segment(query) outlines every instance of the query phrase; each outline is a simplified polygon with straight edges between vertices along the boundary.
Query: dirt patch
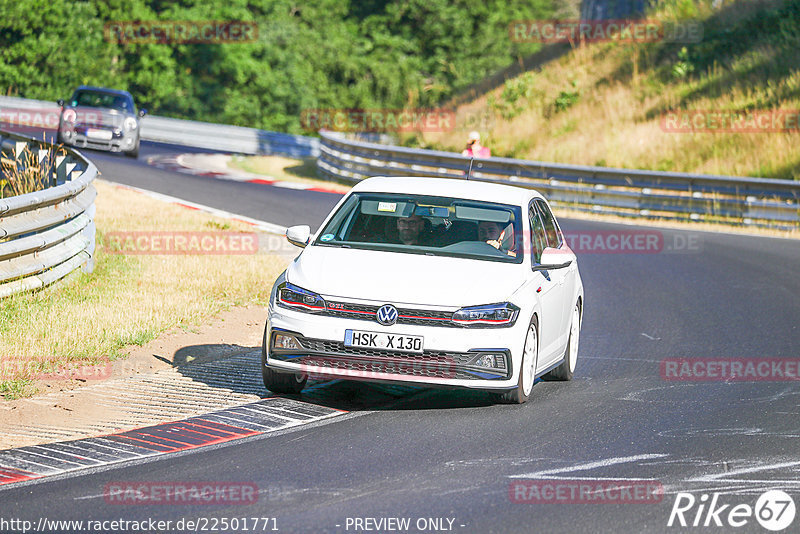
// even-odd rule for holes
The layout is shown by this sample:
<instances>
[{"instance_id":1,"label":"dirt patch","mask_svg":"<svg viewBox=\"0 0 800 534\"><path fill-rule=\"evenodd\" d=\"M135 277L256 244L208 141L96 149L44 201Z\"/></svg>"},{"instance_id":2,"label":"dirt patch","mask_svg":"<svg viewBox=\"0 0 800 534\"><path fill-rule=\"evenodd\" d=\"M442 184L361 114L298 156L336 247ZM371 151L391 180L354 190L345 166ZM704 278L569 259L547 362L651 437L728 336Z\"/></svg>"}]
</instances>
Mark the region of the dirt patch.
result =
<instances>
[{"instance_id":1,"label":"dirt patch","mask_svg":"<svg viewBox=\"0 0 800 534\"><path fill-rule=\"evenodd\" d=\"M30 398L0 402L1 419L0 428L0 449L71 439L133 428L149 421L156 422L157 417L143 418L139 424L131 419L131 414L104 402L136 377L159 374L179 366L185 368L244 353L251 353L260 347L268 308L260 306L234 307L192 329L173 329L142 346L133 346L125 351L128 356L101 367L102 372L90 379L47 379L36 382L40 393ZM162 420L176 419L175 415L163 411ZM100 423L117 420L118 426Z\"/></svg>"}]
</instances>

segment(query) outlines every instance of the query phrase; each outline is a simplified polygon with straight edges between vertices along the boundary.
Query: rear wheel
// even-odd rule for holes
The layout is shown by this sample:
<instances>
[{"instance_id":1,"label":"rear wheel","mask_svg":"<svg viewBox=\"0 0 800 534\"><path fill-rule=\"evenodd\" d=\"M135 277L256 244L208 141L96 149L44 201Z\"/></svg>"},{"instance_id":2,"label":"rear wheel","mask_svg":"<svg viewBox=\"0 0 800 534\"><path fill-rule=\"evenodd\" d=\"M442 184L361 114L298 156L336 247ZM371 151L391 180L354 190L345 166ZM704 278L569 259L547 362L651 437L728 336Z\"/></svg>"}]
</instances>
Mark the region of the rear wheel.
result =
<instances>
[{"instance_id":1,"label":"rear wheel","mask_svg":"<svg viewBox=\"0 0 800 534\"><path fill-rule=\"evenodd\" d=\"M534 315L527 331L520 368L517 387L507 392L500 394L500 401L505 403L518 404L525 403L529 398L535 378L536 367L538 359L538 323Z\"/></svg>"},{"instance_id":2,"label":"rear wheel","mask_svg":"<svg viewBox=\"0 0 800 534\"><path fill-rule=\"evenodd\" d=\"M287 394L300 393L303 389L307 382L307 375L301 373L283 372L272 369L267 366L267 351L269 322L265 328L262 345L262 350L261 365L263 382L266 388L275 393L282 393Z\"/></svg>"},{"instance_id":3,"label":"rear wheel","mask_svg":"<svg viewBox=\"0 0 800 534\"><path fill-rule=\"evenodd\" d=\"M578 353L580 328L580 306L576 303L572 313L569 337L563 363L548 373L546 378L565 381L572 379L576 365Z\"/></svg>"}]
</instances>

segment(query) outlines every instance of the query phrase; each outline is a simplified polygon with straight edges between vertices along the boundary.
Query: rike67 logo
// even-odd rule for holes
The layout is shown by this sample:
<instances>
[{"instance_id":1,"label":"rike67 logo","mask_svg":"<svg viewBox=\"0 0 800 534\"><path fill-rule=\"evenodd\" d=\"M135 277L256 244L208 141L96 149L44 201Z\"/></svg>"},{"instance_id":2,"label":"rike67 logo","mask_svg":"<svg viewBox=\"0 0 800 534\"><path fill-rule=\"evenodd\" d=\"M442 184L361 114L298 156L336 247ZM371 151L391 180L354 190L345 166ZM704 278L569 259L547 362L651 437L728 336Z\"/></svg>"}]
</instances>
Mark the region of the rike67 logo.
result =
<instances>
[{"instance_id":1,"label":"rike67 logo","mask_svg":"<svg viewBox=\"0 0 800 534\"><path fill-rule=\"evenodd\" d=\"M796 512L796 508L793 498L785 492L780 490L769 490L759 496L754 506L746 503L741 503L733 505L729 503L724 504L720 503L720 493L714 493L711 497L707 494L702 494L698 499L694 494L682 492L677 494L666 526L695 527L727 527L725 531L751 524L753 518L765 529L776 532L786 529L793 523Z\"/></svg>"}]
</instances>

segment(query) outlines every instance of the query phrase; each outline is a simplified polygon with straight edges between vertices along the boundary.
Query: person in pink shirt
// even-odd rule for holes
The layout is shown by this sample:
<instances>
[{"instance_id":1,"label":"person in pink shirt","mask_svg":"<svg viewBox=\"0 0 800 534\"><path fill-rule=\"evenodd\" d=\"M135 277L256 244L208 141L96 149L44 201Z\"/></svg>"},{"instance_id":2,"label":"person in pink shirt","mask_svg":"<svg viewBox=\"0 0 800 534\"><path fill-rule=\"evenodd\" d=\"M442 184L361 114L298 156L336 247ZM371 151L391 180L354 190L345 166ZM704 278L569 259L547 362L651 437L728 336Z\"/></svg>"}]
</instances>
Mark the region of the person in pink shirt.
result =
<instances>
[{"instance_id":1,"label":"person in pink shirt","mask_svg":"<svg viewBox=\"0 0 800 534\"><path fill-rule=\"evenodd\" d=\"M491 157L490 149L481 145L480 142L480 134L476 131L472 131L469 135L469 139L466 147L464 151L462 151L462 155L465 156L477 158L487 158Z\"/></svg>"}]
</instances>

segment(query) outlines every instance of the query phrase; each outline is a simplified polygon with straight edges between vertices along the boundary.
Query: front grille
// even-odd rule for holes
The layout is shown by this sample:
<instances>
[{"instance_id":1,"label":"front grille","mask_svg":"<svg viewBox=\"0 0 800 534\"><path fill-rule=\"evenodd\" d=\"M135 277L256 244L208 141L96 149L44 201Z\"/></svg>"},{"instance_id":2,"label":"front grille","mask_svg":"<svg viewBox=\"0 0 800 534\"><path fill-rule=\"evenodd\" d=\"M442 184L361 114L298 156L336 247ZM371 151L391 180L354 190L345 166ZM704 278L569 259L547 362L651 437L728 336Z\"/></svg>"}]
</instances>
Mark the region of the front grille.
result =
<instances>
[{"instance_id":1,"label":"front grille","mask_svg":"<svg viewBox=\"0 0 800 534\"><path fill-rule=\"evenodd\" d=\"M451 321L452 317L452 312L445 312L426 310L406 309L398 308L398 318L396 324L404 324L426 326L460 327ZM326 309L322 314L334 317L370 321L376 321L376 314L379 306L356 304L328 301Z\"/></svg>"},{"instance_id":2,"label":"front grille","mask_svg":"<svg viewBox=\"0 0 800 534\"><path fill-rule=\"evenodd\" d=\"M74 143L76 147L83 148L89 148L107 150L112 150L119 149L119 142L116 140L107 140L90 139L85 137L77 136Z\"/></svg>"},{"instance_id":3,"label":"front grille","mask_svg":"<svg viewBox=\"0 0 800 534\"><path fill-rule=\"evenodd\" d=\"M370 378L370 374L381 373L432 378L468 380L503 379L508 377L509 361L505 360L505 369L490 370L470 364L481 353L473 352L425 351L421 354L389 351L366 348L345 347L343 342L306 338L295 334L295 338L304 350L284 351L273 348L270 358L319 367L352 371L357 379L360 373L365 373L361 378Z\"/></svg>"},{"instance_id":4,"label":"front grille","mask_svg":"<svg viewBox=\"0 0 800 534\"><path fill-rule=\"evenodd\" d=\"M303 348L316 353L334 355L352 356L368 358L385 359L393 359L412 362L414 361L444 364L466 365L475 358L476 353L464 353L440 351L425 351L421 354L415 353L396 352L366 348L347 347L341 342L303 338L297 337L298 340Z\"/></svg>"},{"instance_id":5,"label":"front grille","mask_svg":"<svg viewBox=\"0 0 800 534\"><path fill-rule=\"evenodd\" d=\"M333 369L347 370L355 373L363 373L362 378L370 378L372 374L383 373L407 376L416 376L425 378L454 379L468 380L486 378L477 376L451 366L436 366L419 362L414 363L408 362L386 361L352 360L335 359L318 356L307 356L293 361L312 366ZM356 374L355 378L360 377Z\"/></svg>"}]
</instances>

